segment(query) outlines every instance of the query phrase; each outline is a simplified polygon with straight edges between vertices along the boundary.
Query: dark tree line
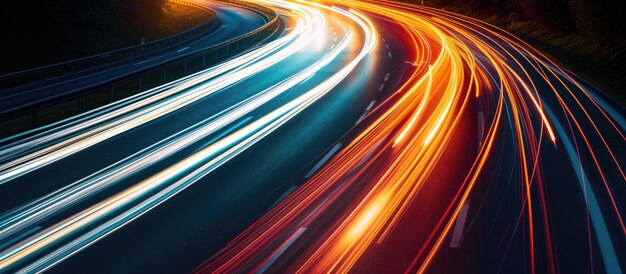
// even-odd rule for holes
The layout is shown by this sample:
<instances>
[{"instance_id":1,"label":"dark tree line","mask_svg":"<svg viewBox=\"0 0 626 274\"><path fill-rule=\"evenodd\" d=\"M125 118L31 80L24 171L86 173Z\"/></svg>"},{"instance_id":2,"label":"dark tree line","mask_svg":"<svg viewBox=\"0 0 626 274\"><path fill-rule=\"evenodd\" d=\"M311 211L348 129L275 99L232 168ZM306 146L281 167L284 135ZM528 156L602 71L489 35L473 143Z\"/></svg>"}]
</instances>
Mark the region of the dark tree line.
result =
<instances>
[{"instance_id":1,"label":"dark tree line","mask_svg":"<svg viewBox=\"0 0 626 274\"><path fill-rule=\"evenodd\" d=\"M617 43L623 45L626 39L626 1L614 0L568 0L567 2L571 19L579 30L587 36L598 42Z\"/></svg>"},{"instance_id":2,"label":"dark tree line","mask_svg":"<svg viewBox=\"0 0 626 274\"><path fill-rule=\"evenodd\" d=\"M461 6L486 15L496 14L506 18L512 12L518 13L521 20L532 20L546 25L551 28L567 32L579 32L593 41L611 47L624 47L626 43L626 0L621 0L441 0L434 3L439 2L443 5L451 5Z\"/></svg>"}]
</instances>

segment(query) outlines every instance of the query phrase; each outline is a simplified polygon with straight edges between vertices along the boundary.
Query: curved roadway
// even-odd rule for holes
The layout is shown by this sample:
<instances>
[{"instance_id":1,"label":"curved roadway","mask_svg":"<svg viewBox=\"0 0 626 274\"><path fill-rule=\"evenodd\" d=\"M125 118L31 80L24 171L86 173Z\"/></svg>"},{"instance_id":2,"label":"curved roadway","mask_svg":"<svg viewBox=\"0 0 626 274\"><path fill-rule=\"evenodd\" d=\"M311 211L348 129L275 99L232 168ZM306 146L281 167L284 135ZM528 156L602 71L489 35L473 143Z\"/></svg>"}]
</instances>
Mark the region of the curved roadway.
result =
<instances>
[{"instance_id":1,"label":"curved roadway","mask_svg":"<svg viewBox=\"0 0 626 274\"><path fill-rule=\"evenodd\" d=\"M624 267L626 232L622 219L626 180L622 167L626 161L626 125L623 108L511 35L472 19L437 10L385 1L350 1L314 3L260 0L278 11L288 28L281 38L213 68L68 120L42 133L0 148L0 191L2 195L0 223L0 269L103 272L279 272L424 272L447 273L470 272L620 272Z\"/></svg>"}]
</instances>

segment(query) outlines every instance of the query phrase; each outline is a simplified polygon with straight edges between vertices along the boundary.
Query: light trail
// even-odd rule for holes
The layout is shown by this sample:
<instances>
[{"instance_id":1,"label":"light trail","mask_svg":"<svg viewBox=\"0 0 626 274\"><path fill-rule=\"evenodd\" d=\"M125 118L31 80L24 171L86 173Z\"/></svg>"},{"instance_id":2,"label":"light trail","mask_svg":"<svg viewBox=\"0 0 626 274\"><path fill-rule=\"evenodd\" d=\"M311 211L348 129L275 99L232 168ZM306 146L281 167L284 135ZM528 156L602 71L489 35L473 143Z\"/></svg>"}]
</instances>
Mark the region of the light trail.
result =
<instances>
[{"instance_id":1,"label":"light trail","mask_svg":"<svg viewBox=\"0 0 626 274\"><path fill-rule=\"evenodd\" d=\"M365 33L366 38L359 54L330 77L315 87L266 115L254 120L211 144L187 158L143 181L103 201L33 235L0 252L0 269L5 269L47 249L47 254L24 267L19 271L28 272L45 270L88 246L176 194L272 132L322 97L340 83L375 46L375 37L370 26L354 15L338 9L330 9L326 12L334 12L360 25ZM190 127L169 139L156 144L65 188L6 214L1 226L3 236L15 235L93 195L188 146L240 119L304 81L321 69L327 66L353 42L353 34L349 30L341 42L312 65L278 84L204 121ZM106 131L119 125L121 131L126 131L177 109L193 101L178 102L167 98L164 102L159 102L158 106L167 106L165 113L158 109L145 120L141 120L141 115L130 114L115 122L115 126L105 125L87 134L86 144L80 144L80 138L67 140L69 150L64 144L43 148L53 151L60 148L60 154L49 157L51 151L36 151L34 156L29 155L7 165L10 169L4 177L7 181L106 139ZM320 13L310 7L278 1L266 1L262 3L291 10L302 18L291 35L296 34L307 38L295 40L282 38L276 42L286 41L293 43L279 53L274 53L235 71L241 75L227 75L226 80L211 80L217 84L197 91L205 96L233 83L235 78L239 81L257 70L268 67L299 50L306 44L311 43L313 37L320 36L325 22ZM192 83L182 80L183 85L192 87L199 84L189 77ZM151 97L137 102L146 107ZM149 107L138 111L142 114L153 110ZM67 241L69 236L70 241L61 246L54 247L61 241ZM21 161L26 162L33 159L37 160L20 167ZM87 229L99 222L104 222L92 230ZM303 21L307 22L305 31L301 31ZM77 238L70 240L77 232L81 232ZM167 90L156 93L159 98Z\"/></svg>"},{"instance_id":2,"label":"light trail","mask_svg":"<svg viewBox=\"0 0 626 274\"><path fill-rule=\"evenodd\" d=\"M340 45L319 60L315 64L277 85L231 107L212 117L190 127L173 137L132 155L117 163L98 172L51 196L19 209L16 213L4 219L4 223L0 225L0 231L1 239L20 232L17 227L27 227L64 210L68 207L79 202L112 185L125 179L191 145L244 117L257 108L274 99L330 63L345 49L352 35L350 33Z\"/></svg>"},{"instance_id":3,"label":"light trail","mask_svg":"<svg viewBox=\"0 0 626 274\"><path fill-rule=\"evenodd\" d=\"M527 233L524 254L529 272L555 272L559 265L553 228L545 189L558 182L548 182L543 177L550 173L543 165L541 155L561 148L564 141L572 167L580 184L579 191L587 195L583 203L588 210L599 249L605 271L618 273L622 267L616 245L624 245L625 230L620 207L623 203L614 191L624 191L623 155L618 157L605 136L612 136L612 145L623 149L626 143L623 126L616 126L624 118L605 102L594 100L593 92L551 61L509 35L472 19L436 10L390 1L323 1L328 5L338 4L364 11L378 18L395 21L405 33L404 40L412 47L410 64L422 64L413 68L401 87L368 115L367 126L354 131L352 141L309 180L231 242L220 252L195 271L201 272L224 273L264 270L304 273L336 272L343 273L357 269L377 272L390 271L370 261L382 262L375 254L398 253L395 246L385 246L390 237L411 239L417 248L404 251L401 258L383 255L395 271L426 273L439 253L444 252L443 242L450 237L452 227L470 195L485 195L475 189L494 171L487 169L501 152L494 148L504 141L502 136L511 136L514 162L505 164L518 171L516 179L521 194L516 229L522 219L527 226L518 229ZM459 148L459 142L473 140L462 136L462 130L474 105L483 108L489 119L479 150ZM454 169L459 180L443 180L437 177L455 162L463 167ZM442 200L426 209L415 208L416 203L438 194ZM421 218L416 212L437 216L408 228L409 218ZM586 172L595 172L597 185L591 185ZM580 158L582 152L591 154L591 165ZM299 246L292 251L282 249L288 238L291 246ZM545 254L542 266L537 265L537 254ZM595 195L607 197L608 201L600 205ZM583 146L572 144L570 138L582 140ZM424 232L419 236L407 234L407 230ZM610 234L608 227L619 228L619 233ZM446 184L448 190L444 191L434 182ZM457 160L445 158L451 155L464 155ZM281 258L274 257L277 247L281 249ZM269 260L278 267L274 269L266 265ZM597 154L607 155L601 162ZM513 241L515 235L504 235ZM581 123L589 124L590 132ZM449 147L460 150L452 153Z\"/></svg>"},{"instance_id":4,"label":"light trail","mask_svg":"<svg viewBox=\"0 0 626 274\"><path fill-rule=\"evenodd\" d=\"M128 132L145 126L257 76L271 76L287 64L298 64L298 68L264 88L247 95L209 117L188 124L179 131L58 189L0 215L0 271L34 272L47 270L90 246L182 192L259 142L268 140L284 125L290 122L344 84L349 85L368 56L380 56L393 67L403 66L395 83L387 72L382 83L367 81L380 97L372 98L353 128L303 171L306 182L296 189L293 182L282 200L195 271L212 273L271 272L307 273L364 271L375 272L506 272L512 269L534 273L589 270L619 273L626 264L621 247L626 245L624 215L626 144L624 110L604 98L596 90L510 34L470 18L435 9L391 1L345 1L255 0L277 10L293 24L285 36L215 67L57 124L38 134L0 148L0 187ZM108 189L122 185L122 189L103 195ZM454 230L454 244L449 244Z\"/></svg>"},{"instance_id":5,"label":"light trail","mask_svg":"<svg viewBox=\"0 0 626 274\"><path fill-rule=\"evenodd\" d=\"M293 11L309 23L299 21L294 30L287 35L256 50L217 66L162 86L114 103L87 113L85 117L60 129L54 129L24 140L19 143L3 148L2 159L8 161L0 167L0 184L4 183L70 155L85 149L114 136L182 108L256 74L286 58L310 43L315 35L320 35L319 30L322 18L319 14L310 14L311 10L305 11L297 8Z\"/></svg>"}]
</instances>

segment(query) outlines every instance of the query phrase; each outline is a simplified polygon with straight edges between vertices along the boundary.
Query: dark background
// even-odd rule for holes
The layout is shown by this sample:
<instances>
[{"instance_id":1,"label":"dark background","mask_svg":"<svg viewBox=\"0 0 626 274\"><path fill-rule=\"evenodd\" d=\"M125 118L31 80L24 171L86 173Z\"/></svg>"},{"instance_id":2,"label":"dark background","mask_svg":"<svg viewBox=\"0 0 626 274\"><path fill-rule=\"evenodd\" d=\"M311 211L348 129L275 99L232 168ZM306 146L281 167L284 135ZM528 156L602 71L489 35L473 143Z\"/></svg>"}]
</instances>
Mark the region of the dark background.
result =
<instances>
[{"instance_id":1,"label":"dark background","mask_svg":"<svg viewBox=\"0 0 626 274\"><path fill-rule=\"evenodd\" d=\"M609 47L624 47L626 43L626 1L614 0L440 0L440 5L450 5L463 6L467 9L472 10L482 15L490 15L494 14L508 18L511 12L518 13L520 21L527 20L532 20L559 31L570 32L578 32L586 36L591 40Z\"/></svg>"},{"instance_id":2,"label":"dark background","mask_svg":"<svg viewBox=\"0 0 626 274\"><path fill-rule=\"evenodd\" d=\"M3 49L0 53L2 60L0 67L0 74L6 73L77 58L139 44L142 36L148 41L168 36L203 22L207 15L197 9L169 3L164 0L50 0L48 1L16 1L4 5L0 11L0 23L4 30L0 32L0 37L3 42Z\"/></svg>"}]
</instances>

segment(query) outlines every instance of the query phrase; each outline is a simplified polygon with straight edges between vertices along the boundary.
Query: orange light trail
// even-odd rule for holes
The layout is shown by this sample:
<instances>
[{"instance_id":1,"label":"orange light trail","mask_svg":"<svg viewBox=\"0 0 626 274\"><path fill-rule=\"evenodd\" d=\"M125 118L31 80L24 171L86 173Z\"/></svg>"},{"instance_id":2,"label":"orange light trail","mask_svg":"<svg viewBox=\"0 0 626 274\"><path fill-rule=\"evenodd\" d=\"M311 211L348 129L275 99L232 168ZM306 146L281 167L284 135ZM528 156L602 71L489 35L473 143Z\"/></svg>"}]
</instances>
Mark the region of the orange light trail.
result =
<instances>
[{"instance_id":1,"label":"orange light trail","mask_svg":"<svg viewBox=\"0 0 626 274\"><path fill-rule=\"evenodd\" d=\"M591 156L609 198L612 212L607 218L617 217L622 236L626 235L622 215L606 174L594 151L602 148L590 142L580 122L590 123L604 149L602 153L608 153L623 187L625 178L619 158L613 152L589 112L598 110L619 137L620 146L625 142L623 131L603 108L591 97L583 86L552 62L505 32L485 25L473 19L433 9L389 1L321 1L327 5L343 5L395 23L404 34L403 38L409 50L407 54L413 63L400 86L365 117L365 126L355 128L355 133L348 145L302 186L220 251L196 271L221 273L254 269L270 260L267 256L276 246L275 242L291 235L298 229L307 229L324 219L324 228L317 227L317 236L283 262L280 269L301 273L336 272L345 273L361 265L368 251L380 249L407 218L420 218L407 215L416 201L427 197L426 189L430 188L446 165L456 159L446 159L449 147L458 146L461 132L475 104L482 106L489 120L478 151L466 150L458 153L469 153L461 170L464 179L460 182L448 182L453 195L448 195L440 209L433 208L439 215L433 224L423 224L423 230L429 231L404 266L405 271L423 273L428 270L450 236L463 207L475 193L477 184L483 184L486 168L496 153L494 149L500 135L507 131L513 137L521 202L518 213L526 220L528 270L543 272L536 263L538 254L545 254L549 271L554 272L558 265L545 190L544 170L540 156L546 149L562 149L561 140L555 129L556 120L554 104L548 111L547 98L553 98L564 111L565 121L573 123ZM605 268L615 267L615 252L611 244L601 247ZM332 210L334 204L342 204L339 214L329 223L322 215ZM538 245L538 229L542 232L543 245ZM575 106L568 105L565 95L576 102ZM544 144L544 133L550 138L549 147ZM582 100L593 101L590 108L583 105ZM353 202L340 203L341 197L350 198ZM574 113L573 107L579 107L583 116ZM589 212L596 221L605 218ZM594 201L587 201L590 208L595 207ZM601 229L603 224L598 221L593 223ZM532 80L537 73L539 81Z\"/></svg>"},{"instance_id":2,"label":"orange light trail","mask_svg":"<svg viewBox=\"0 0 626 274\"><path fill-rule=\"evenodd\" d=\"M0 147L0 185L10 192L37 184L42 177L63 175L50 184L6 200L9 208L0 213L0 272L43 272L64 262L79 252L106 249L94 244L111 234L142 236L140 229L125 226L140 218L139 226L157 219L163 227L190 232L184 240L203 236L207 229L221 235L191 245L181 239L162 239L165 246L179 244L190 252L217 252L194 271L199 273L527 273L592 272L620 273L626 268L626 109L507 31L466 16L395 0L249 0L257 5L236 1L227 16L249 16L273 28L248 32L246 40L232 40L234 47L251 44L245 41L259 39L242 53L206 69L207 52L184 60L184 72L188 62L202 61L203 70L79 115L32 131ZM67 176L64 173L82 160L112 152ZM185 196L225 210L206 218L205 204L189 203ZM200 213L185 214L185 224L161 216L173 216L186 209L198 208ZM256 6L269 16L246 15L242 9ZM217 30L237 32L234 23L222 24ZM246 173L230 176L216 172L237 170ZM138 142L119 151L114 151L129 140ZM229 19L228 22L247 22L244 17ZM226 179L219 187L206 183ZM164 58L173 68L179 62ZM141 88L145 75L138 77Z\"/></svg>"}]
</instances>

